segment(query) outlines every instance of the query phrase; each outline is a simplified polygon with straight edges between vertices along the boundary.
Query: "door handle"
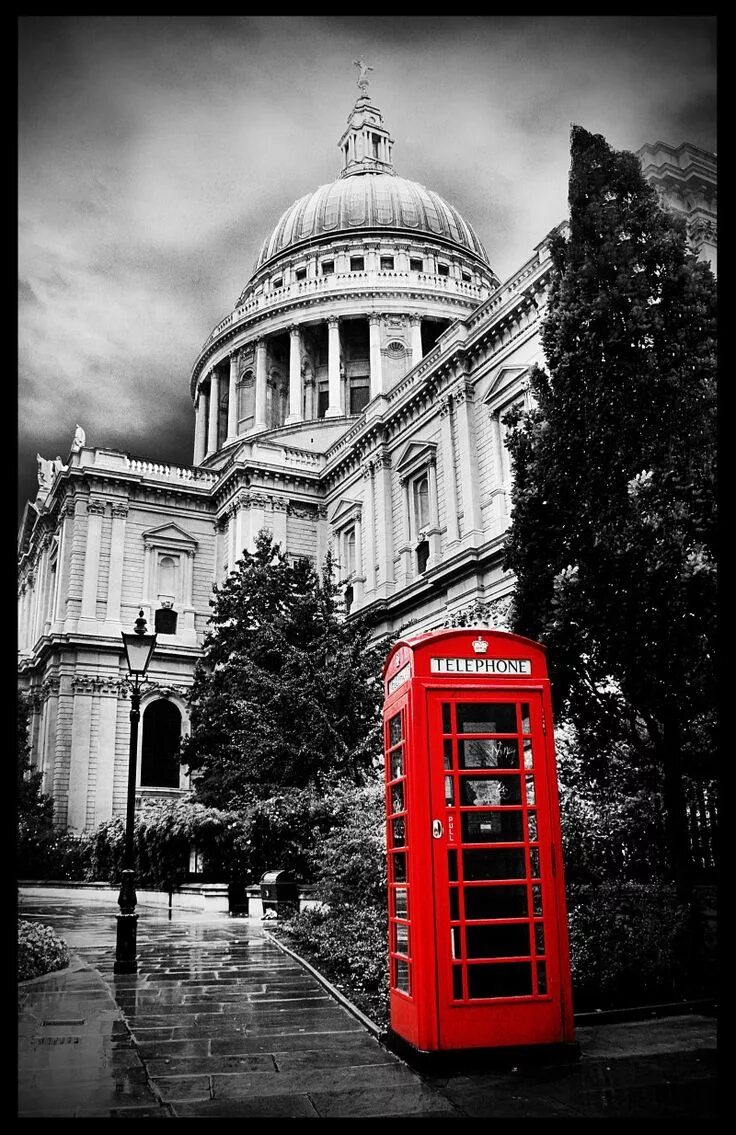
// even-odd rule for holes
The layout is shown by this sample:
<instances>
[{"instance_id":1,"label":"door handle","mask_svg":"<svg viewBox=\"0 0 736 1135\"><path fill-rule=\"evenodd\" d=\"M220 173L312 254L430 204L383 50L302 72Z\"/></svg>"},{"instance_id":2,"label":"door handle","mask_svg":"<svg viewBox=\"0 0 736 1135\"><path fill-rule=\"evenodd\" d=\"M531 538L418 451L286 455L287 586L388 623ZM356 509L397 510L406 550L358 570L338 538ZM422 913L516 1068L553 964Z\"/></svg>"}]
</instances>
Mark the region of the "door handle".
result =
<instances>
[{"instance_id":1,"label":"door handle","mask_svg":"<svg viewBox=\"0 0 736 1135\"><path fill-rule=\"evenodd\" d=\"M433 838L438 839L442 837L443 833L443 826L440 820L435 819L432 823L432 832Z\"/></svg>"}]
</instances>

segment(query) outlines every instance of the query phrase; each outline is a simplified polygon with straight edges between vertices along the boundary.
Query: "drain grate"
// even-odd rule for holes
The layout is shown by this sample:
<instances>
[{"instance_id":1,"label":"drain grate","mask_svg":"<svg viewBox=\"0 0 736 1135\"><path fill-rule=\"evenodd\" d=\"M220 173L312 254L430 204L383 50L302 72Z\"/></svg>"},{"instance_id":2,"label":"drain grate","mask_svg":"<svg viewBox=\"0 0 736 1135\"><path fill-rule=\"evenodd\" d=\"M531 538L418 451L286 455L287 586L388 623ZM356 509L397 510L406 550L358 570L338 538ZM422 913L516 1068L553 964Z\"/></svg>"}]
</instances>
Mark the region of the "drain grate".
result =
<instances>
[{"instance_id":1,"label":"drain grate","mask_svg":"<svg viewBox=\"0 0 736 1135\"><path fill-rule=\"evenodd\" d=\"M79 1043L80 1037L42 1037L37 1039L37 1044L42 1045L50 1045L75 1044Z\"/></svg>"},{"instance_id":2,"label":"drain grate","mask_svg":"<svg viewBox=\"0 0 736 1135\"><path fill-rule=\"evenodd\" d=\"M81 1026L85 1024L85 1019L54 1019L50 1020L46 1020L42 1021L42 1027L57 1026Z\"/></svg>"}]
</instances>

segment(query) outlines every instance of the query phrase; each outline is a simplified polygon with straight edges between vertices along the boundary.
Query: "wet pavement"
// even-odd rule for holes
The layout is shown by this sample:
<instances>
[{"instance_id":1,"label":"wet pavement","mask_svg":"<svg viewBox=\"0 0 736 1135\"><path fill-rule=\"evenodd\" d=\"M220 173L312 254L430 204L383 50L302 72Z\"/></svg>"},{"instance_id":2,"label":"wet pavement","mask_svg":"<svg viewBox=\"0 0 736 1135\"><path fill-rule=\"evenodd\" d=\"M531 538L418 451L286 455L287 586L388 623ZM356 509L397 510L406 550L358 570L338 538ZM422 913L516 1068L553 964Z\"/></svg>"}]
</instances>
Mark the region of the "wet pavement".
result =
<instances>
[{"instance_id":1,"label":"wet pavement","mask_svg":"<svg viewBox=\"0 0 736 1135\"><path fill-rule=\"evenodd\" d=\"M582 1058L576 1063L523 1065L441 1074L419 1074L386 1048L306 970L265 936L260 921L190 912L139 906L137 975L114 975L116 912L82 900L42 899L29 893L20 896L19 915L51 926L66 939L75 958L70 969L19 985L18 1110L19 1117L397 1117L401 1116L508 1117L612 1117L617 1116L716 1117L716 1027L713 1018L693 1015L577 1029Z\"/></svg>"}]
</instances>

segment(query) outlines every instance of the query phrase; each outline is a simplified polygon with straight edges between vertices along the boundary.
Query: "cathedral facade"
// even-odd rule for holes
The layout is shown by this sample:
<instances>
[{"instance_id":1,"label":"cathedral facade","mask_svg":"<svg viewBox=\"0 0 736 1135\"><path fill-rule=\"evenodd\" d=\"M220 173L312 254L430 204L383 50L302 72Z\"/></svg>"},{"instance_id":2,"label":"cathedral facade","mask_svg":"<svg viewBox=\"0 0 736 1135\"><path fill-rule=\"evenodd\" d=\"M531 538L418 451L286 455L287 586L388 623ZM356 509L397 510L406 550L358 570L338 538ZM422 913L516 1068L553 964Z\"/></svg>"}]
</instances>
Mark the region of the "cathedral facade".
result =
<instances>
[{"instance_id":1,"label":"cathedral facade","mask_svg":"<svg viewBox=\"0 0 736 1135\"><path fill-rule=\"evenodd\" d=\"M21 687L30 695L32 759L54 801L57 825L78 833L125 811L130 713L120 631L131 629L140 609L159 636L142 695L138 755L139 803L178 796L188 785L175 753L188 730L187 693L208 624L213 584L223 579L264 527L291 557L307 556L319 567L329 546L335 555L346 612L372 611L381 635L438 627L477 601L488 602L507 596L512 582L501 566L511 503L511 470L504 442L504 415L515 406L528 404L527 379L533 364L545 365L539 337L552 264L545 238L509 280L499 281L472 226L440 195L395 173L392 139L364 81L340 142L341 175L291 204L263 245L254 270L232 312L213 329L195 360L189 382L195 419L192 465L174 467L91 445L79 428L66 461L39 459L39 494L25 509L19 536L19 659ZM693 243L715 268L715 156L691 146L656 143L639 151L644 171L668 206L687 214Z\"/></svg>"}]
</instances>

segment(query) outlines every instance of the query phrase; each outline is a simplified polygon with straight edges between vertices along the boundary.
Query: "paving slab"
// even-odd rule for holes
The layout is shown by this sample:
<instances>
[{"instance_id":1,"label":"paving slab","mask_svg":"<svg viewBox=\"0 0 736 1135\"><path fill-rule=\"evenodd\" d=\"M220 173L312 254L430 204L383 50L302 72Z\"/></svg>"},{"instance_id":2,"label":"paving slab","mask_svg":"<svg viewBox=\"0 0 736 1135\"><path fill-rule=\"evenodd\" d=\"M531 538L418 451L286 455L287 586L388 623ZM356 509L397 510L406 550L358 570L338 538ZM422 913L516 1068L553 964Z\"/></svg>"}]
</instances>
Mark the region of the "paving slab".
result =
<instances>
[{"instance_id":1,"label":"paving slab","mask_svg":"<svg viewBox=\"0 0 736 1135\"><path fill-rule=\"evenodd\" d=\"M259 922L250 919L139 907L137 974L114 974L116 912L88 902L33 898L21 895L20 914L56 928L76 953L71 969L19 985L18 1068L19 1115L23 1117L241 1118L566 1117L621 1117L708 1118L715 1116L716 1024L712 1018L691 1014L659 1019L579 1028L580 1062L561 1065L534 1063L462 1070L444 1074L419 1072L389 1050L310 973L265 936Z\"/></svg>"}]
</instances>

